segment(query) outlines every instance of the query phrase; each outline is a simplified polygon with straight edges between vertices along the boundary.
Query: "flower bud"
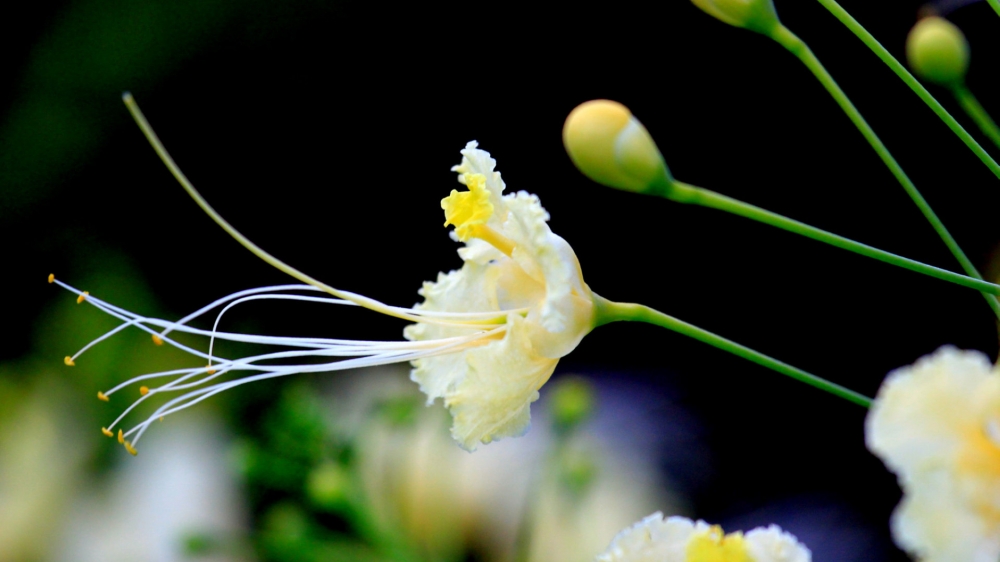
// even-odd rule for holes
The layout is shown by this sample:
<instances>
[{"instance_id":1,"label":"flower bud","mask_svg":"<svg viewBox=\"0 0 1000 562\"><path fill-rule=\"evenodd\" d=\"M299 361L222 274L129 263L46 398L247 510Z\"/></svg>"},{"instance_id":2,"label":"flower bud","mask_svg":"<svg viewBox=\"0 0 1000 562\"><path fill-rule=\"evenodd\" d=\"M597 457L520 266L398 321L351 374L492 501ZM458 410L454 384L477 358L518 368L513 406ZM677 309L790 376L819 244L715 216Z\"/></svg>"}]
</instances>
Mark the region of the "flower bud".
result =
<instances>
[{"instance_id":1,"label":"flower bud","mask_svg":"<svg viewBox=\"0 0 1000 562\"><path fill-rule=\"evenodd\" d=\"M563 131L564 145L571 159L581 172L594 181L614 188L644 193L654 188L667 188L672 182L669 172L655 143L643 125L620 103L608 100L592 100L579 105L567 117Z\"/></svg>"},{"instance_id":2,"label":"flower bud","mask_svg":"<svg viewBox=\"0 0 1000 562\"><path fill-rule=\"evenodd\" d=\"M551 406L551 412L553 424L558 433L563 434L569 433L589 418L594 409L594 388L584 379L576 377L563 377L557 383L550 394Z\"/></svg>"},{"instance_id":3,"label":"flower bud","mask_svg":"<svg viewBox=\"0 0 1000 562\"><path fill-rule=\"evenodd\" d=\"M695 6L712 16L726 23L731 25L766 34L770 32L779 22L772 0L692 0Z\"/></svg>"},{"instance_id":4,"label":"flower bud","mask_svg":"<svg viewBox=\"0 0 1000 562\"><path fill-rule=\"evenodd\" d=\"M906 44L907 59L914 72L924 80L943 86L957 86L963 84L969 62L969 46L963 33L953 24L942 18L934 16L922 19L913 27L908 36Z\"/></svg>"}]
</instances>

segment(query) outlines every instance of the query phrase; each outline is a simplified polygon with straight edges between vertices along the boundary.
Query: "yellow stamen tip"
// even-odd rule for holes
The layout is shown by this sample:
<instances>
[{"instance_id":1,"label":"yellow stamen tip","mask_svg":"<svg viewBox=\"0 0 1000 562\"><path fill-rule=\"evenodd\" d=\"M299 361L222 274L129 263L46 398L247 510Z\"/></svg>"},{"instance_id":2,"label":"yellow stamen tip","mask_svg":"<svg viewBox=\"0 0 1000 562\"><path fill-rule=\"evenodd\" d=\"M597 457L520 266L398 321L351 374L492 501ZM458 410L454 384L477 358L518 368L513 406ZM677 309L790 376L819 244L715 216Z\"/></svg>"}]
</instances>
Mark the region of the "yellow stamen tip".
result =
<instances>
[{"instance_id":1,"label":"yellow stamen tip","mask_svg":"<svg viewBox=\"0 0 1000 562\"><path fill-rule=\"evenodd\" d=\"M152 340L155 345L160 346L164 343L162 339L159 335L155 334L152 334Z\"/></svg>"},{"instance_id":2,"label":"yellow stamen tip","mask_svg":"<svg viewBox=\"0 0 1000 562\"><path fill-rule=\"evenodd\" d=\"M216 373L216 370L211 367L213 366L209 365L208 365L206 371L208 375L212 375Z\"/></svg>"},{"instance_id":3,"label":"yellow stamen tip","mask_svg":"<svg viewBox=\"0 0 1000 562\"><path fill-rule=\"evenodd\" d=\"M158 418L161 423L164 419L164 417L162 416Z\"/></svg>"},{"instance_id":4,"label":"yellow stamen tip","mask_svg":"<svg viewBox=\"0 0 1000 562\"><path fill-rule=\"evenodd\" d=\"M137 450L132 446L130 442L124 440L123 444L125 448L132 456L136 456L137 454Z\"/></svg>"},{"instance_id":5,"label":"yellow stamen tip","mask_svg":"<svg viewBox=\"0 0 1000 562\"><path fill-rule=\"evenodd\" d=\"M123 432L120 428L117 435L118 442L123 445L125 442L123 435Z\"/></svg>"},{"instance_id":6,"label":"yellow stamen tip","mask_svg":"<svg viewBox=\"0 0 1000 562\"><path fill-rule=\"evenodd\" d=\"M77 303L78 304L83 303L86 298L89 294L89 292L87 291L83 291L78 297L76 301Z\"/></svg>"},{"instance_id":7,"label":"yellow stamen tip","mask_svg":"<svg viewBox=\"0 0 1000 562\"><path fill-rule=\"evenodd\" d=\"M65 356L64 359L64 364L67 366L73 366L76 364L75 363L71 356Z\"/></svg>"},{"instance_id":8,"label":"yellow stamen tip","mask_svg":"<svg viewBox=\"0 0 1000 562\"><path fill-rule=\"evenodd\" d=\"M98 399L102 401L108 402L109 401L109 397L102 392L100 390L97 394Z\"/></svg>"},{"instance_id":9,"label":"yellow stamen tip","mask_svg":"<svg viewBox=\"0 0 1000 562\"><path fill-rule=\"evenodd\" d=\"M55 279L55 275L52 273L51 272L48 276L48 283L54 283Z\"/></svg>"},{"instance_id":10,"label":"yellow stamen tip","mask_svg":"<svg viewBox=\"0 0 1000 562\"><path fill-rule=\"evenodd\" d=\"M149 392L149 388L145 386L141 386L139 390L140 394L143 396L147 395Z\"/></svg>"},{"instance_id":11,"label":"yellow stamen tip","mask_svg":"<svg viewBox=\"0 0 1000 562\"><path fill-rule=\"evenodd\" d=\"M114 437L114 433L108 429L102 426L101 430L104 435L108 437Z\"/></svg>"}]
</instances>

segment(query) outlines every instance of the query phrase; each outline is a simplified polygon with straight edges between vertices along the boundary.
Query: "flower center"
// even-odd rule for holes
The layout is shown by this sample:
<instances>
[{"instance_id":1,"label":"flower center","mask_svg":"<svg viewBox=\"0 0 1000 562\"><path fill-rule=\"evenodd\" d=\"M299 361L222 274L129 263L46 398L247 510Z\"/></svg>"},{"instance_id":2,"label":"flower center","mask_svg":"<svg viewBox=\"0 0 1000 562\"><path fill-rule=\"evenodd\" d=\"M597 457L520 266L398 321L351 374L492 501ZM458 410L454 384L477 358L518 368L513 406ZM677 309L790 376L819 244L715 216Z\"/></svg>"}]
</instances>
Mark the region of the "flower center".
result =
<instances>
[{"instance_id":1,"label":"flower center","mask_svg":"<svg viewBox=\"0 0 1000 562\"><path fill-rule=\"evenodd\" d=\"M711 528L697 535L691 539L687 547L686 562L754 562L748 551L742 533L736 532L725 536L720 526L712 526Z\"/></svg>"},{"instance_id":2,"label":"flower center","mask_svg":"<svg viewBox=\"0 0 1000 562\"><path fill-rule=\"evenodd\" d=\"M455 225L455 231L460 241L466 242L471 238L478 238L492 245L506 255L511 256L515 245L512 241L486 224L493 214L494 208L490 200L490 193L486 186L486 177L481 174L466 174L466 180L469 191L461 192L453 189L450 195L441 201L441 207L445 212L446 220L443 226Z\"/></svg>"}]
</instances>

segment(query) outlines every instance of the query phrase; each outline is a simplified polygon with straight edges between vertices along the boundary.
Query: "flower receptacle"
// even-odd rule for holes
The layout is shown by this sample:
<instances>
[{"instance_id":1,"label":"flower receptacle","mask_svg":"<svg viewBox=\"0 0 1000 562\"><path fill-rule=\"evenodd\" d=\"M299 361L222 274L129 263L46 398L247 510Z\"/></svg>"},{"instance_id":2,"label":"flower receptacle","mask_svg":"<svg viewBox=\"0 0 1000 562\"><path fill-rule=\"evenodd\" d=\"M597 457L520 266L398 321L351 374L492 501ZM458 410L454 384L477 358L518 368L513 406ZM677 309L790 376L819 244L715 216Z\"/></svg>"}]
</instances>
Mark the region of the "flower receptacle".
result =
<instances>
[{"instance_id":1,"label":"flower receptacle","mask_svg":"<svg viewBox=\"0 0 1000 562\"><path fill-rule=\"evenodd\" d=\"M772 0L692 0L694 5L710 15L730 25L769 35L774 28L780 25L778 17Z\"/></svg>"}]
</instances>

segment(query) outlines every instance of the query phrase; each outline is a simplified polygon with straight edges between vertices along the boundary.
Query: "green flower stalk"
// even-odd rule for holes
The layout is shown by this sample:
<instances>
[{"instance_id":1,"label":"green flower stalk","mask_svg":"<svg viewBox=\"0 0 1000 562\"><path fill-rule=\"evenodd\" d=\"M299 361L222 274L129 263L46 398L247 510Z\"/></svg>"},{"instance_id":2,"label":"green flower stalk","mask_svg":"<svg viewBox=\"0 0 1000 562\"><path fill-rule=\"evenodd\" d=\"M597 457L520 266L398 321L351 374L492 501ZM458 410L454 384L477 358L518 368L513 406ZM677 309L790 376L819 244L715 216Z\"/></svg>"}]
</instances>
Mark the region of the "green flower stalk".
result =
<instances>
[{"instance_id":1,"label":"green flower stalk","mask_svg":"<svg viewBox=\"0 0 1000 562\"><path fill-rule=\"evenodd\" d=\"M883 45L843 8L834 0L816 0L852 32L910 88L995 175L1000 179L1000 165L989 154L934 97ZM1000 13L1000 0L989 0L990 4Z\"/></svg>"},{"instance_id":2,"label":"green flower stalk","mask_svg":"<svg viewBox=\"0 0 1000 562\"><path fill-rule=\"evenodd\" d=\"M968 42L960 29L943 18L937 17L928 17L919 21L913 28L907 38L906 49L908 63L915 73L924 80L948 89L955 97L962 108L992 142L1000 148L1000 129L965 84L965 80L968 69L970 56Z\"/></svg>"},{"instance_id":3,"label":"green flower stalk","mask_svg":"<svg viewBox=\"0 0 1000 562\"><path fill-rule=\"evenodd\" d=\"M804 42L786 27L779 22L775 13L771 25L752 29L770 37L798 58L816 77L862 134L928 221L968 276L982 280L981 275L936 214L878 136L818 59ZM984 293L984 297L996 316L1000 317L1000 303L994 296Z\"/></svg>"},{"instance_id":4,"label":"green flower stalk","mask_svg":"<svg viewBox=\"0 0 1000 562\"><path fill-rule=\"evenodd\" d=\"M580 105L572 111L565 124L563 134L566 149L571 159L585 175L596 182L619 189L659 196L681 203L694 204L725 211L767 224L888 263L960 285L978 290L990 296L990 302L996 302L991 296L1000 294L1000 286L978 279L962 275L890 253L805 224L709 190L678 181L667 173L656 175L630 171L630 163L646 159L629 155L621 150L616 139L641 126L625 105L608 100L594 100ZM642 137L648 145L635 142L627 144L642 155L661 154L648 132ZM615 179L624 177L630 178L634 181L624 185ZM601 171L614 170L614 174L593 174L595 170ZM657 169L667 170L666 163L660 163ZM640 177L647 178L644 184L634 180ZM644 164L643 171L652 167ZM601 134L605 138L593 138Z\"/></svg>"}]
</instances>

